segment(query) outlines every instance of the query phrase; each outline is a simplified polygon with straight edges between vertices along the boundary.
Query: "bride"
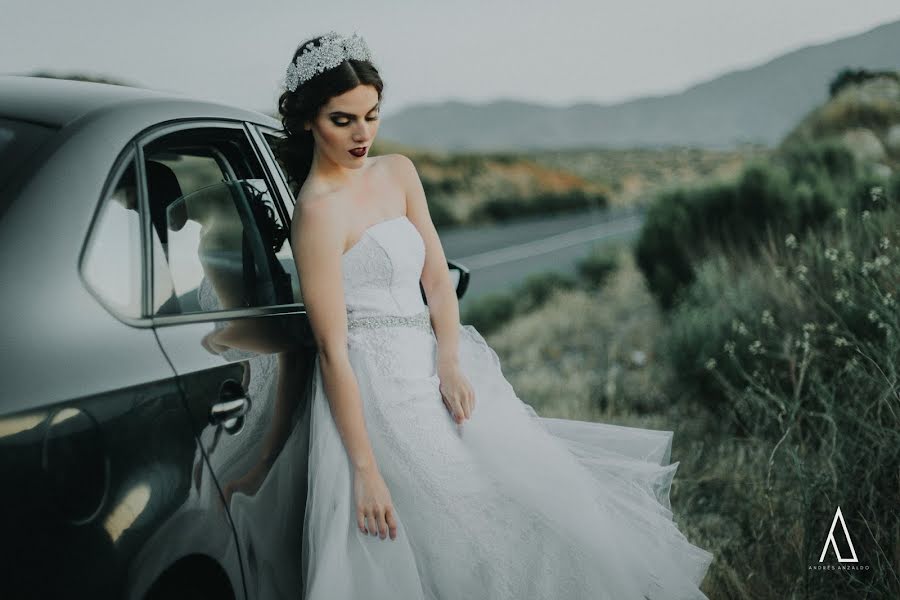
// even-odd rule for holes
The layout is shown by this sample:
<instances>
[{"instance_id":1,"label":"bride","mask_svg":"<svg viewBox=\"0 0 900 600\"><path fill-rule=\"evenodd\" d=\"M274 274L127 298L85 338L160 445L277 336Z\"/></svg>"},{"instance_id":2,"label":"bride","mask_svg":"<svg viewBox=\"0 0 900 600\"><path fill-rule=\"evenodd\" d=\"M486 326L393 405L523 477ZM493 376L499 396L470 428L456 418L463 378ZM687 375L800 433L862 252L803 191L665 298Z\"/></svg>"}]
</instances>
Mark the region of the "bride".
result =
<instances>
[{"instance_id":1,"label":"bride","mask_svg":"<svg viewBox=\"0 0 900 600\"><path fill-rule=\"evenodd\" d=\"M308 484L301 569L306 600L371 599L706 599L699 588L713 555L690 543L674 524L668 495L677 464L670 464L672 432L541 417L516 394L502 373L498 356L473 326L460 324L458 301L415 165L403 155L368 156L378 125L383 84L364 39L330 32L300 45L288 70L279 108L287 138L280 154L291 180L301 185L291 233L303 299L318 349L311 397Z\"/></svg>"}]
</instances>

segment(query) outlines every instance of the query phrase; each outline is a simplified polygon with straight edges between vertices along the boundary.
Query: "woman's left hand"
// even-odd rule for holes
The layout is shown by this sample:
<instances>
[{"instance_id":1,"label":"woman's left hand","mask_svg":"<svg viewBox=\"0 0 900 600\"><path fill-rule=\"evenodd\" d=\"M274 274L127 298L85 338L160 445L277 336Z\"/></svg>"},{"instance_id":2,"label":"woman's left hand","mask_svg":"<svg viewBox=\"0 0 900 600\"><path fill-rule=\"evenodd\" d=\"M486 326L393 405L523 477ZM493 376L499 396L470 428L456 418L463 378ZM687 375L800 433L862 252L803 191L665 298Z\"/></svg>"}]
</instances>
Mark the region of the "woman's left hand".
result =
<instances>
[{"instance_id":1,"label":"woman's left hand","mask_svg":"<svg viewBox=\"0 0 900 600\"><path fill-rule=\"evenodd\" d=\"M439 368L438 373L440 381L440 391L445 405L457 423L461 424L464 419L470 418L474 408L475 400L474 391L471 385L458 366L448 366Z\"/></svg>"}]
</instances>

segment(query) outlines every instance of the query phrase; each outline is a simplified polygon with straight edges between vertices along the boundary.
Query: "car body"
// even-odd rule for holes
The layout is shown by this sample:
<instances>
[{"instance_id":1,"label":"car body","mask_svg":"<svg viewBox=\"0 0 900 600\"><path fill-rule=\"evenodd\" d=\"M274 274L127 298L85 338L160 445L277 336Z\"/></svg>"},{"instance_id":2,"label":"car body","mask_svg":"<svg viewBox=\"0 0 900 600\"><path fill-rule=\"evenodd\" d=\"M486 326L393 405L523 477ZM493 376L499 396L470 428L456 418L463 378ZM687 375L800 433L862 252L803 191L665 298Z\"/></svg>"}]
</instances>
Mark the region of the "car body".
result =
<instances>
[{"instance_id":1,"label":"car body","mask_svg":"<svg viewBox=\"0 0 900 600\"><path fill-rule=\"evenodd\" d=\"M0 404L0 535L2 539L2 598L302 598L301 557L306 488L307 417L316 349L303 305L288 235L297 191L288 185L275 155L281 123L260 113L195 98L124 86L6 75L0 78L0 241L3 259L3 377L7 387ZM465 267L450 262L460 298L469 278Z\"/></svg>"}]
</instances>

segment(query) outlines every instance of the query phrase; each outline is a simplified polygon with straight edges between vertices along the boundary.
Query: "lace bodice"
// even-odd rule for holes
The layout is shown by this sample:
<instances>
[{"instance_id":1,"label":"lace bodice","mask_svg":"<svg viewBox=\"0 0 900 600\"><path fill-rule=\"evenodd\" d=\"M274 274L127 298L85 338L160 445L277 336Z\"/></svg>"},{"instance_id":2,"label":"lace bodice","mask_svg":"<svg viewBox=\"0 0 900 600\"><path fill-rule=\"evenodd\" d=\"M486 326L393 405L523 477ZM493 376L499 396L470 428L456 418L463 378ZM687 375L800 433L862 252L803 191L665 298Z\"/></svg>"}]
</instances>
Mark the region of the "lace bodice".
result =
<instances>
[{"instance_id":1,"label":"lace bodice","mask_svg":"<svg viewBox=\"0 0 900 600\"><path fill-rule=\"evenodd\" d=\"M342 257L344 295L348 317L363 317L381 315L410 315L422 312L426 307L420 292L419 283L425 259L425 244L414 224L403 215L376 223L365 230L360 238Z\"/></svg>"}]
</instances>

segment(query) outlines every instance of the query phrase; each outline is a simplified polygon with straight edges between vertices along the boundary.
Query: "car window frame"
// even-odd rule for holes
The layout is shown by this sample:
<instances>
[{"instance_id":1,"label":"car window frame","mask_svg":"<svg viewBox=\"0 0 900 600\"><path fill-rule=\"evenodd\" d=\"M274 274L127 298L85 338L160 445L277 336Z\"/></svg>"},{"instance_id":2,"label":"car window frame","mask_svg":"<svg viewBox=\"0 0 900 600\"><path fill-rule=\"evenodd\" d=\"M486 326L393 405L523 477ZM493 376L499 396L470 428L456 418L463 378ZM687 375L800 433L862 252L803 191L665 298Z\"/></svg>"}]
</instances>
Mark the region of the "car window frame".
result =
<instances>
[{"instance_id":1,"label":"car window frame","mask_svg":"<svg viewBox=\"0 0 900 600\"><path fill-rule=\"evenodd\" d=\"M263 136L263 132L283 136L283 132L274 128L256 123L245 122L246 129L255 147L257 154L267 173L273 189L277 190L280 202L278 202L282 218L290 226L295 205L295 200L273 153L268 143Z\"/></svg>"},{"instance_id":2,"label":"car window frame","mask_svg":"<svg viewBox=\"0 0 900 600\"><path fill-rule=\"evenodd\" d=\"M149 196L144 165L145 157L144 148L159 138L180 131L194 129L221 128L237 130L243 133L252 151L262 167L263 175L270 188L273 203L275 208L286 227L290 227L290 221L284 218L285 212L279 186L272 183L280 178L273 176L266 158L246 121L236 119L214 118L193 118L159 123L139 134L134 141L138 163L139 191L142 213L142 249L145 259L144 283L146 287L144 312L145 318L154 326L163 326L261 317L269 315L291 314L305 311L297 311L299 304L295 303L239 308L206 312L195 312L186 314L160 315L151 314L151 310L154 289L153 272L152 225L149 215Z\"/></svg>"},{"instance_id":3,"label":"car window frame","mask_svg":"<svg viewBox=\"0 0 900 600\"><path fill-rule=\"evenodd\" d=\"M290 232L295 206L295 200L289 186L269 144L263 136L264 132L280 137L284 135L282 130L264 124L252 122L246 122L247 129L254 143L258 148L258 152L266 170L270 176L270 180L275 182L274 188L277 192L278 199L277 203L280 208L282 217ZM305 303L295 302L284 306L288 313L307 314ZM290 235L287 242L293 250L293 244ZM293 269L297 269L296 264Z\"/></svg>"},{"instance_id":4,"label":"car window frame","mask_svg":"<svg viewBox=\"0 0 900 600\"><path fill-rule=\"evenodd\" d=\"M142 168L138 161L135 144L133 140L122 149L110 168L93 209L93 213L85 233L76 264L79 278L87 291L104 309L121 322L134 327L143 328L152 326L147 317L148 310L147 305L148 300L146 276L147 259L145 232L145 199L141 189L140 180ZM135 176L138 180L137 192L138 200L138 215L140 227L141 276L140 281L141 289L140 294L141 298L140 315L137 317L123 313L117 308L111 305L90 283L85 274L85 263L90 245L93 240L103 212L122 175L129 166L131 161L135 161Z\"/></svg>"}]
</instances>

